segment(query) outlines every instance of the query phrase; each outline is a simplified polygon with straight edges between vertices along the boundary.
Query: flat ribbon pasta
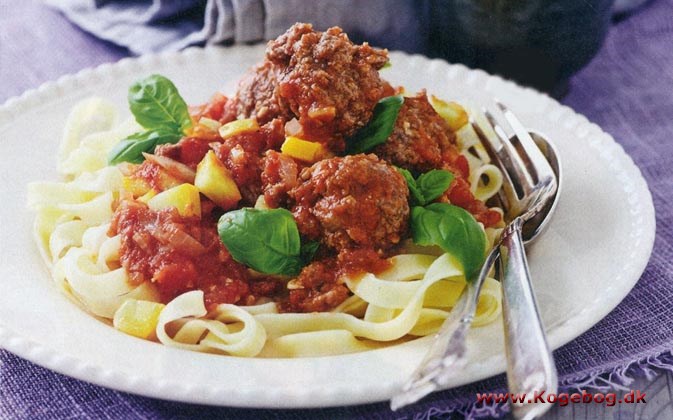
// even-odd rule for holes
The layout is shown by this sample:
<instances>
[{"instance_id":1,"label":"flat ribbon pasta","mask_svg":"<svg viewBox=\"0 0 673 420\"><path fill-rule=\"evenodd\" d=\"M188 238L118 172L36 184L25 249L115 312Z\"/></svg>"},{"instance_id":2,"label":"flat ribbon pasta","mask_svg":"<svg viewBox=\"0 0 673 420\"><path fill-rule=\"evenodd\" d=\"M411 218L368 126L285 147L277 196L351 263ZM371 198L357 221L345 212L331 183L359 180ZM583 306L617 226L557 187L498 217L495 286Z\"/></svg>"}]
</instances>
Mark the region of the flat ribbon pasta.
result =
<instances>
[{"instance_id":1,"label":"flat ribbon pasta","mask_svg":"<svg viewBox=\"0 0 673 420\"><path fill-rule=\"evenodd\" d=\"M217 306L214 319L202 319L207 313L204 303L203 291L198 290L185 293L172 300L161 312L156 331L157 338L164 344L173 347L202 352L221 352L236 356L252 357L260 352L266 341L266 331L253 315L238 306L229 304L222 304ZM167 331L176 330L171 334ZM170 328L173 322L175 328Z\"/></svg>"},{"instance_id":2,"label":"flat ribbon pasta","mask_svg":"<svg viewBox=\"0 0 673 420\"><path fill-rule=\"evenodd\" d=\"M246 307L221 303L209 313L204 305L204 292L199 290L187 292L171 300L154 319L148 331L154 329L158 340L168 346L194 351L220 353L244 357L303 357L350 353L368 350L411 338L435 333L449 314L466 285L463 270L455 259L438 248L420 247L410 244L405 253L391 258L391 267L383 273L343 277L343 281L353 295L330 312L314 313L279 313L276 303L270 302ZM116 110L107 102L96 98L82 102L74 109L66 125L65 137L58 154L58 170L68 181L32 183L28 189L28 206L37 212L33 231L41 253L50 267L57 286L95 315L110 319L127 299L157 302L161 299L152 282L146 281L139 285L130 284L128 275L120 263L121 238L108 236L113 205L124 192L124 177L119 168L107 165L107 153L117 142L140 129L133 119L116 126ZM490 163L490 159L471 127L467 125L457 132L458 143L469 163L471 190L477 198L485 201L496 193L502 182L502 173ZM488 277L483 286L473 326L491 323L501 312L500 283ZM501 228L487 228L488 245L492 245L500 233Z\"/></svg>"}]
</instances>

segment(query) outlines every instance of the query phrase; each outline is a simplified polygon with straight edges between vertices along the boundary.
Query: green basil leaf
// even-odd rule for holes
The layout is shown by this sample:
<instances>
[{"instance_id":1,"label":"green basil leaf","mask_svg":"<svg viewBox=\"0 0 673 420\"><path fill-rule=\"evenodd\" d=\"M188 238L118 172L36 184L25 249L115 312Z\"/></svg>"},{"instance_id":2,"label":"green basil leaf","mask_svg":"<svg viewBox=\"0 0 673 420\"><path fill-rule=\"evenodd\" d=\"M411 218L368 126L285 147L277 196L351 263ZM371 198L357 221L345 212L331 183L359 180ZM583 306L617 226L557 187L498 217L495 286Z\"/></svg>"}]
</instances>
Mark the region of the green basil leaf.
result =
<instances>
[{"instance_id":1,"label":"green basil leaf","mask_svg":"<svg viewBox=\"0 0 673 420\"><path fill-rule=\"evenodd\" d=\"M385 142L392 132L400 109L405 98L401 95L397 95L381 99L375 106L371 120L352 137L347 142L347 154L355 154L367 152L376 146Z\"/></svg>"},{"instance_id":2,"label":"green basil leaf","mask_svg":"<svg viewBox=\"0 0 673 420\"><path fill-rule=\"evenodd\" d=\"M301 245L300 252L300 257L305 266L312 261L320 246L320 242L316 241L309 241Z\"/></svg>"},{"instance_id":3,"label":"green basil leaf","mask_svg":"<svg viewBox=\"0 0 673 420\"><path fill-rule=\"evenodd\" d=\"M192 126L192 122L187 105L175 86L170 80L163 76L155 74L136 82L129 88L128 99L131 111L139 124L147 130L161 129L181 133Z\"/></svg>"},{"instance_id":4,"label":"green basil leaf","mask_svg":"<svg viewBox=\"0 0 673 420\"><path fill-rule=\"evenodd\" d=\"M281 209L261 210L249 208L245 208L225 213L218 221L218 232L221 239L234 259L239 262L253 269L266 274L297 275L303 266L299 231L292 215L287 209Z\"/></svg>"},{"instance_id":5,"label":"green basil leaf","mask_svg":"<svg viewBox=\"0 0 673 420\"><path fill-rule=\"evenodd\" d=\"M386 69L392 67L392 65L391 61L387 61L381 68L381 70Z\"/></svg>"},{"instance_id":6,"label":"green basil leaf","mask_svg":"<svg viewBox=\"0 0 673 420\"><path fill-rule=\"evenodd\" d=\"M419 205L421 206L426 204L425 201L424 196L418 186L416 181L410 171L400 167L395 167L400 174L405 178L410 194L410 200L412 205Z\"/></svg>"},{"instance_id":7,"label":"green basil leaf","mask_svg":"<svg viewBox=\"0 0 673 420\"><path fill-rule=\"evenodd\" d=\"M470 213L459 207L445 203L434 203L425 207L415 206L411 212L411 229L414 242L421 246L437 245L458 260L462 265L467 281L474 281L480 270L485 258L486 237L484 232L478 223Z\"/></svg>"},{"instance_id":8,"label":"green basil leaf","mask_svg":"<svg viewBox=\"0 0 673 420\"><path fill-rule=\"evenodd\" d=\"M131 135L114 146L110 151L108 155L108 160L109 164L117 164L122 162L141 163L144 159L142 153L153 153L157 145L169 143L176 143L182 136L171 131L158 130L136 133Z\"/></svg>"},{"instance_id":9,"label":"green basil leaf","mask_svg":"<svg viewBox=\"0 0 673 420\"><path fill-rule=\"evenodd\" d=\"M455 176L451 172L444 170L432 170L419 176L417 179L414 179L410 171L403 168L395 167L402 174L406 181L410 192L410 197L411 205L416 205L423 206L431 202L439 197L447 190Z\"/></svg>"},{"instance_id":10,"label":"green basil leaf","mask_svg":"<svg viewBox=\"0 0 673 420\"><path fill-rule=\"evenodd\" d=\"M455 176L450 171L435 169L420 175L416 181L418 188L421 192L424 198L425 204L429 203L441 196L449 187Z\"/></svg>"}]
</instances>

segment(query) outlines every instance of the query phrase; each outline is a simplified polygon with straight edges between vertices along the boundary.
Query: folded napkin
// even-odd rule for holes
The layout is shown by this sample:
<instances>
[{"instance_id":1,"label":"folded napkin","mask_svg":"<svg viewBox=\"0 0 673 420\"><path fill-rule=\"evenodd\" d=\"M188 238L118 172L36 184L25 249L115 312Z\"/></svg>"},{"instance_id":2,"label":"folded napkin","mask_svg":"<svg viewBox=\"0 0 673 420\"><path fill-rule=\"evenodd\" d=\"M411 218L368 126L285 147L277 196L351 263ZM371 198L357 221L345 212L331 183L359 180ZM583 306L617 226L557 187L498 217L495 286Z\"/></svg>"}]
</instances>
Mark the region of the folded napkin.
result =
<instances>
[{"instance_id":1,"label":"folded napkin","mask_svg":"<svg viewBox=\"0 0 673 420\"><path fill-rule=\"evenodd\" d=\"M254 42L277 37L298 20L312 23L318 28L324 28L338 24L356 41L368 40L372 45L384 45L391 49L424 53L427 46L428 28L431 0L369 0L365 3L357 0L142 0L46 0L47 4L62 11L67 18L85 30L100 38L128 48L132 52L138 55L151 52L181 49L193 45ZM617 14L625 14L649 0L615 0L613 11Z\"/></svg>"},{"instance_id":2,"label":"folded napkin","mask_svg":"<svg viewBox=\"0 0 673 420\"><path fill-rule=\"evenodd\" d=\"M391 0L368 0L365 6L356 0L315 0L308 3L312 7L306 7L306 0L156 0L134 1L86 0L46 0L47 4L61 11L70 20L85 30L100 38L125 47L135 54L181 49L193 45L232 43L249 43L277 37L298 20L297 11L301 11L301 21L312 22L317 28L325 28L339 23L356 41L361 41L364 33L371 45L385 45L392 49L422 52L427 31L422 26L429 9L429 1Z\"/></svg>"}]
</instances>

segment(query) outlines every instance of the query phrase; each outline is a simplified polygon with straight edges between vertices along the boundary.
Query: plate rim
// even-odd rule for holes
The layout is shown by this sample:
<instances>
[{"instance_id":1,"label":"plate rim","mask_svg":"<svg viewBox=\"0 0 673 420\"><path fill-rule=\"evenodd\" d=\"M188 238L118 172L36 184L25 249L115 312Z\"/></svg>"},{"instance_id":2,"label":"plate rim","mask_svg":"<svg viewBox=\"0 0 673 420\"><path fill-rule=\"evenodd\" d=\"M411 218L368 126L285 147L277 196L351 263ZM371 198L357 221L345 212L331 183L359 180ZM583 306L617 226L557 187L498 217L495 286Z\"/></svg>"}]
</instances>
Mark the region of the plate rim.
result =
<instances>
[{"instance_id":1,"label":"plate rim","mask_svg":"<svg viewBox=\"0 0 673 420\"><path fill-rule=\"evenodd\" d=\"M292 408L317 407L357 404L381 400L362 397L336 404L327 402L330 396L320 391L307 392L299 396L293 394L294 402L283 401L287 395L280 391L270 394L267 403L252 402L252 396L243 391L236 401L223 401L219 392L203 387L172 383L162 380L161 386L155 386L157 378L146 379L113 372L102 366L95 366L86 361L67 355L62 355L44 345L21 336L20 332L14 331L0 319L0 347L43 367L90 383L149 397L186 402L243 407ZM634 279L628 288L623 289L617 304L604 309L596 318L601 320L621 302L636 284L647 264L653 248L656 228L654 207L650 190L640 170L623 148L612 136L580 114L545 94L478 69L471 69L461 64L451 64L441 59L430 59L422 55L393 51L390 56L402 57L407 60L423 60L444 65L451 78L465 75L467 84L482 85L485 91L491 92L499 86L527 92L543 102L544 108L553 110L545 115L550 122L573 126L580 138L587 137L595 144L589 145L628 166L632 173L639 175L630 179L634 191L638 193L637 208L641 228L639 234L640 246L634 247L629 259L632 263L620 275ZM228 47L210 46L205 48L193 47L183 51L154 54L124 58L115 63L107 63L62 76L54 81L49 81L20 95L9 98L0 107L0 127L10 123L13 116L40 102L56 98L62 92L87 86L94 80L109 77L117 72L141 71L148 66L186 59L210 56L219 56L228 51L262 49L262 45L246 46L237 45ZM589 310L588 306L563 322L555 325L553 348L557 348L575 338L590 328L573 329L574 322ZM392 394L396 387L392 384L384 384L375 394ZM352 393L345 389L331 391L337 394ZM495 356L483 361L484 364L492 362ZM474 380L484 379L496 372ZM358 390L365 396L367 390ZM229 391L237 388L223 388ZM200 392L201 398L195 398Z\"/></svg>"}]
</instances>

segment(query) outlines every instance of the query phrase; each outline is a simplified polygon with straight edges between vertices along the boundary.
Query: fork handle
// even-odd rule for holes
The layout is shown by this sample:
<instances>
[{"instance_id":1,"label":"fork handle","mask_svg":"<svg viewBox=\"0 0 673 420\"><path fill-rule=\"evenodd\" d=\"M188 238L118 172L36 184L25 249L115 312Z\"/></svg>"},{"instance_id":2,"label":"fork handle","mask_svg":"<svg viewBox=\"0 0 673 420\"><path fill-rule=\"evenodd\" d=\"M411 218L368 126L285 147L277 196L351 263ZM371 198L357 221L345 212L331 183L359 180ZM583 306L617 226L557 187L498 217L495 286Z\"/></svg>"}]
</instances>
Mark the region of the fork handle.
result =
<instances>
[{"instance_id":1,"label":"fork handle","mask_svg":"<svg viewBox=\"0 0 673 420\"><path fill-rule=\"evenodd\" d=\"M429 393L446 386L456 371L462 369L466 362L466 336L474 318L478 303L481 289L485 279L498 255L497 247L492 249L486 259L476 280L467 284L455 306L435 336L430 348L422 361L398 394L391 399L391 407L393 411L417 401Z\"/></svg>"},{"instance_id":2,"label":"fork handle","mask_svg":"<svg viewBox=\"0 0 673 420\"><path fill-rule=\"evenodd\" d=\"M503 306L503 315L509 392L513 394L527 393L525 402L511 405L513 416L519 419L530 419L540 416L553 405L549 403L534 403L534 392L546 391L545 396L556 392L558 384L556 369L546 339L530 282L530 275L521 233L524 220L519 217L510 224L503 234L500 246L500 272L502 280Z\"/></svg>"}]
</instances>

